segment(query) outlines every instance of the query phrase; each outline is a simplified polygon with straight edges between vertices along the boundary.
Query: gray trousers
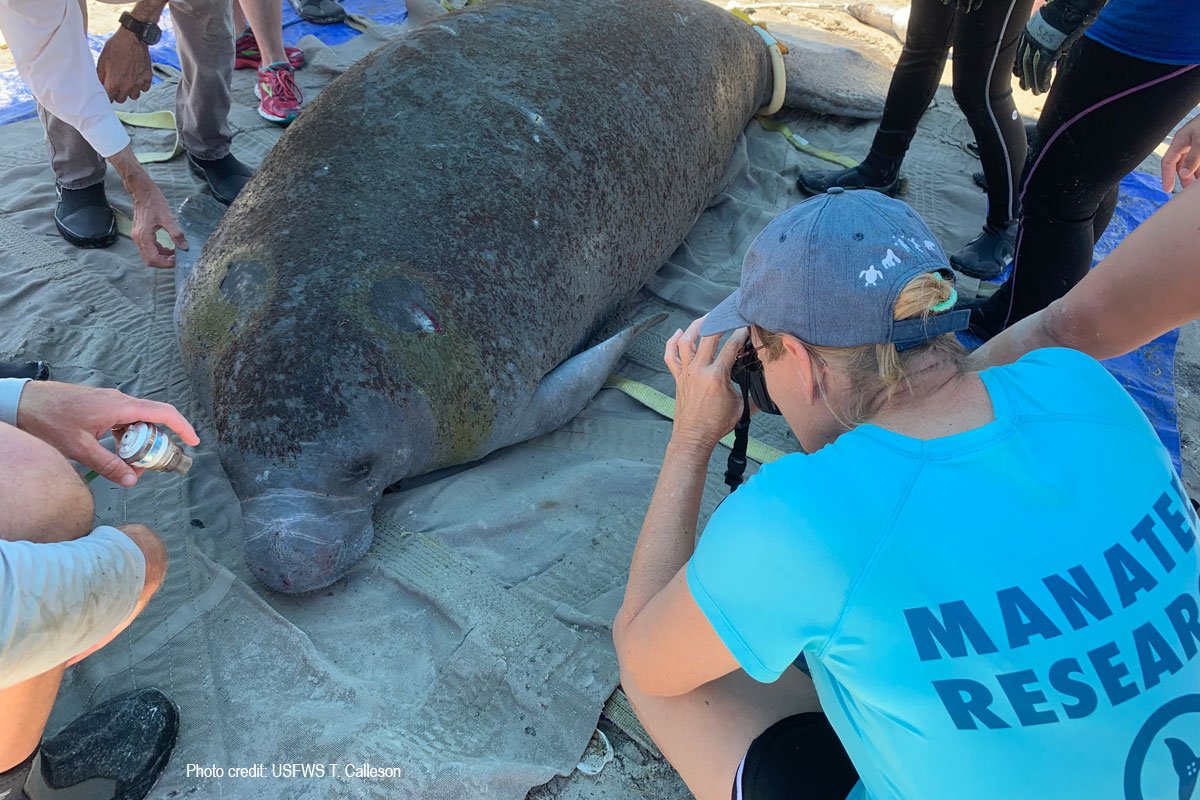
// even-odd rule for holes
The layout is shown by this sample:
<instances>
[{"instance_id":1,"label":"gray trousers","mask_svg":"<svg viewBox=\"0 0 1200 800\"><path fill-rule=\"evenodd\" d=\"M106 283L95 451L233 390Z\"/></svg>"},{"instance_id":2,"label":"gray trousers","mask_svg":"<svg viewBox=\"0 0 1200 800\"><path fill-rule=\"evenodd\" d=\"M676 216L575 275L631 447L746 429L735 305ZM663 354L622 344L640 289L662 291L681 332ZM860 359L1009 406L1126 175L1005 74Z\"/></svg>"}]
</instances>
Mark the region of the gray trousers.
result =
<instances>
[{"instance_id":1,"label":"gray trousers","mask_svg":"<svg viewBox=\"0 0 1200 800\"><path fill-rule=\"evenodd\" d=\"M176 35L182 75L176 94L175 110L178 130L185 150L199 159L218 159L229 153L232 134L227 120L232 103L231 86L234 52L231 6L230 0L171 0L169 8ZM39 104L38 113L45 128L49 153L57 184L68 189L84 188L103 181L107 163L74 128L51 114ZM85 0L79 0L86 24L87 14Z\"/></svg>"}]
</instances>

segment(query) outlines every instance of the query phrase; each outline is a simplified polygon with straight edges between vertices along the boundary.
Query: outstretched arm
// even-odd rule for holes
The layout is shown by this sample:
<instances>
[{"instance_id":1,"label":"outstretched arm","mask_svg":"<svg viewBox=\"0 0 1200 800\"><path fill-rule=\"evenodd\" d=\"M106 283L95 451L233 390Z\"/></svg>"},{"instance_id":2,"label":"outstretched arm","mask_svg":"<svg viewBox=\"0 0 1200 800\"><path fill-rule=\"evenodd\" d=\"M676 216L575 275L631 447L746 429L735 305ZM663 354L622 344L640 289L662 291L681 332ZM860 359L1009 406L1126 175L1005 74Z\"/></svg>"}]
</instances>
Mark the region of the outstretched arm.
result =
<instances>
[{"instance_id":1,"label":"outstretched arm","mask_svg":"<svg viewBox=\"0 0 1200 800\"><path fill-rule=\"evenodd\" d=\"M974 370L1013 362L1026 353L1042 347L1070 347L1100 360L1124 354L1183 324L1200 317L1200 187L1192 186L1178 195L1131 233L1120 245L1063 298L1001 333L970 356L969 363Z\"/></svg>"}]
</instances>

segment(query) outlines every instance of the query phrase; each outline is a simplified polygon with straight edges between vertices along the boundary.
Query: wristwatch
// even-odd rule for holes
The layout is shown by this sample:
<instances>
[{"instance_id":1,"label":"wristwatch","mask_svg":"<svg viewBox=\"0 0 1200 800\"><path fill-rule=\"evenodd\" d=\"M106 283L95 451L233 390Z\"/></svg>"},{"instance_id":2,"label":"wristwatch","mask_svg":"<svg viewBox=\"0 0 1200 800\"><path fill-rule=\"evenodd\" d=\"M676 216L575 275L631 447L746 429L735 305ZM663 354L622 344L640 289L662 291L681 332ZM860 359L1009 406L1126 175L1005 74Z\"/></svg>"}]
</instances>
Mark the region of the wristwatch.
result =
<instances>
[{"instance_id":1,"label":"wristwatch","mask_svg":"<svg viewBox=\"0 0 1200 800\"><path fill-rule=\"evenodd\" d=\"M153 22L143 22L136 19L127 12L123 12L119 18L120 25L134 34L140 42L148 46L156 45L161 37L161 30L158 25Z\"/></svg>"}]
</instances>

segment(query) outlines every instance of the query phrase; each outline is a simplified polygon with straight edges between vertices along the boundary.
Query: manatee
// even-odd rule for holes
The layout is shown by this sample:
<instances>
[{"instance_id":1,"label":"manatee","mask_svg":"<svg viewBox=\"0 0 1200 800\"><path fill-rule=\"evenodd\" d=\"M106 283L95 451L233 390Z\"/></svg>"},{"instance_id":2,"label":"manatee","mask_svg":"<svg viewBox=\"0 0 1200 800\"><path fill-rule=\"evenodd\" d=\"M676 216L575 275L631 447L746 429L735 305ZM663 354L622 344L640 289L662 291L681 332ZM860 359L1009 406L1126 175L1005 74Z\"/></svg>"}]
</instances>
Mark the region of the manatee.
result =
<instances>
[{"instance_id":1,"label":"manatee","mask_svg":"<svg viewBox=\"0 0 1200 800\"><path fill-rule=\"evenodd\" d=\"M599 388L639 329L634 326L588 350L583 347L680 244L716 191L741 130L772 94L770 52L756 32L726 12L701 0L488 0L421 25L362 60L327 87L284 134L195 257L209 211L191 201L181 214L194 248L182 256L176 317L183 364L215 427L217 452L241 503L247 566L269 589L290 593L314 591L339 579L365 554L373 538L372 512L385 488L402 479L481 458L494 450L554 430L579 412Z\"/></svg>"}]
</instances>

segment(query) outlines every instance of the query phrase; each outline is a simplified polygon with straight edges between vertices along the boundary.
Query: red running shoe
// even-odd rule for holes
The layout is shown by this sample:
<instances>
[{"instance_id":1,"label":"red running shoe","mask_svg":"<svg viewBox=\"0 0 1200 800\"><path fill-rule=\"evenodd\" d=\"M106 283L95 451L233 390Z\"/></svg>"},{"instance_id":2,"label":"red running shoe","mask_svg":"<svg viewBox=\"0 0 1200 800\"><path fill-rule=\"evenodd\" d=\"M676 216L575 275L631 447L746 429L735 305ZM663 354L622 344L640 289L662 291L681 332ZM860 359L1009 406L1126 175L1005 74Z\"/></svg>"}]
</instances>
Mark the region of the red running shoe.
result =
<instances>
[{"instance_id":1,"label":"red running shoe","mask_svg":"<svg viewBox=\"0 0 1200 800\"><path fill-rule=\"evenodd\" d=\"M303 99L300 91L295 82L293 68L287 64L280 63L259 68L255 92L260 101L258 112L263 118L286 125L293 121L299 113Z\"/></svg>"},{"instance_id":2,"label":"red running shoe","mask_svg":"<svg viewBox=\"0 0 1200 800\"><path fill-rule=\"evenodd\" d=\"M235 69L257 69L261 67L262 57L255 37L252 30L248 29L235 41ZM285 53L289 63L293 69L297 69L305 65L305 54L300 48L285 47Z\"/></svg>"}]
</instances>

